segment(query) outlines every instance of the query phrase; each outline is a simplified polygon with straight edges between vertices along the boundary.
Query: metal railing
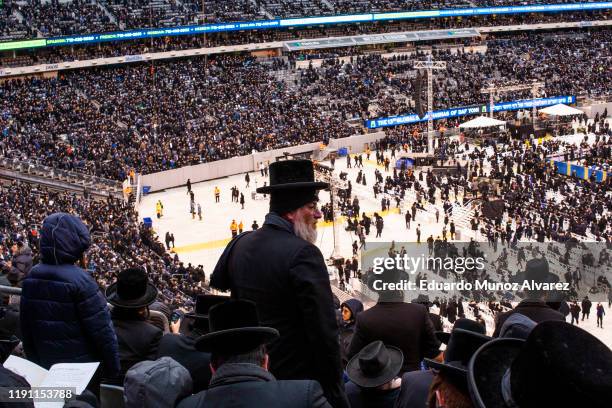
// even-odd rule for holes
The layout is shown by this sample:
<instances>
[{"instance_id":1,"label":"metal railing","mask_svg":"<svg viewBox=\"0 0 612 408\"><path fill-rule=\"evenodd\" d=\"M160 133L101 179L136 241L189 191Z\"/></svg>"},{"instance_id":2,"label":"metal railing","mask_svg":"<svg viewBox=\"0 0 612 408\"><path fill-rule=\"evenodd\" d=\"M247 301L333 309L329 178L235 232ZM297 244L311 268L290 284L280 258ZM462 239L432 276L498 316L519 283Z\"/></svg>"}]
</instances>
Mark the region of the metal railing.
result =
<instances>
[{"instance_id":1,"label":"metal railing","mask_svg":"<svg viewBox=\"0 0 612 408\"><path fill-rule=\"evenodd\" d=\"M9 286L1 285L0 286L0 293L4 294L13 295L21 295L22 289L23 288Z\"/></svg>"},{"instance_id":2,"label":"metal railing","mask_svg":"<svg viewBox=\"0 0 612 408\"><path fill-rule=\"evenodd\" d=\"M91 188L99 191L100 190L116 194L122 192L121 183L115 180L108 179L97 176L51 167L41 163L39 159L25 159L21 157L11 157L15 151L8 151L7 156L0 158L0 166L20 173L37 176L68 183L83 188Z\"/></svg>"}]
</instances>

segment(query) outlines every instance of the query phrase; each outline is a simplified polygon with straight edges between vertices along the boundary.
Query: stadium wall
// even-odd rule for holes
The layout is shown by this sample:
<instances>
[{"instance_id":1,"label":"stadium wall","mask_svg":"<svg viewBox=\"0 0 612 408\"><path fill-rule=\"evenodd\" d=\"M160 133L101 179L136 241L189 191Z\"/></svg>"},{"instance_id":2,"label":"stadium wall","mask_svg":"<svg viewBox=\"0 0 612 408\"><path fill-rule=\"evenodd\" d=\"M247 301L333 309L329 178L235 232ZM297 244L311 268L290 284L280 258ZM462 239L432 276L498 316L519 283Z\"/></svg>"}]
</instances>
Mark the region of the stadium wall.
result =
<instances>
[{"instance_id":1,"label":"stadium wall","mask_svg":"<svg viewBox=\"0 0 612 408\"><path fill-rule=\"evenodd\" d=\"M466 53L486 53L487 49L487 45L472 45L468 46L459 45L446 47L443 50L449 50L451 54L456 55L460 51ZM399 51L379 54L381 58L388 59L401 56L410 56L415 54L418 52L427 54L431 54L433 50L439 50L442 48L432 48L428 49L423 47L415 47L414 50L408 51ZM296 69L307 69L311 64L313 68L318 68L322 66L324 59L320 58L318 59L312 59L297 61L295 63ZM352 56L343 56L336 59L342 63L349 63Z\"/></svg>"},{"instance_id":2,"label":"stadium wall","mask_svg":"<svg viewBox=\"0 0 612 408\"><path fill-rule=\"evenodd\" d=\"M606 109L608 113L609 112L612 112L612 102L605 102L603 103L594 103L588 106L580 107L580 109L584 111L590 118L594 118L598 112L601 116Z\"/></svg>"},{"instance_id":3,"label":"stadium wall","mask_svg":"<svg viewBox=\"0 0 612 408\"><path fill-rule=\"evenodd\" d=\"M302 145L289 147L262 152L255 152L251 155L243 156L196 165L183 167L166 171L143 175L141 185L150 187L149 191L152 192L180 186L185 184L188 178L193 183L215 179L253 171L258 171L260 163L272 162L286 153L293 155L305 153L312 153L320 149L320 143L316 142ZM371 143L386 136L384 132L376 132L362 135L355 135L347 138L331 140L327 148L333 151L345 147L352 153L364 152L366 143Z\"/></svg>"}]
</instances>

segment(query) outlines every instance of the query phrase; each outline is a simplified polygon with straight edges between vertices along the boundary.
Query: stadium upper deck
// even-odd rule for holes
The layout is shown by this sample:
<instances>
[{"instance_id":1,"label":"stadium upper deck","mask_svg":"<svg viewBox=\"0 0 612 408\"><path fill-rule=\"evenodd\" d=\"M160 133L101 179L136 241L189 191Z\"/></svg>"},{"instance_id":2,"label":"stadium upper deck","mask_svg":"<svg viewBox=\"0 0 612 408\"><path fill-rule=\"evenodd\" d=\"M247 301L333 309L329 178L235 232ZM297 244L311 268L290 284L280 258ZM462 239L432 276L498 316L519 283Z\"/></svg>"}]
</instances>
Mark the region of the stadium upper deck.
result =
<instances>
[{"instance_id":1,"label":"stadium upper deck","mask_svg":"<svg viewBox=\"0 0 612 408\"><path fill-rule=\"evenodd\" d=\"M168 0L8 0L1 6L0 19L0 41L84 34L155 27L155 28L227 22L284 19L302 19L312 16L333 16L364 13L381 13L422 10L471 9L478 7L499 7L523 5L531 6L588 3L597 3L591 1L573 2L546 0L532 0L527 3L516 0L453 0L401 1L361 0L356 2L343 0L242 0L230 3L217 0L202 1L188 0L180 1ZM315 25L327 22L314 19L305 19L305 21L281 22L278 26L297 26L307 24ZM374 21L412 17L396 15L375 17ZM449 15L433 12L419 17L446 17Z\"/></svg>"}]
</instances>

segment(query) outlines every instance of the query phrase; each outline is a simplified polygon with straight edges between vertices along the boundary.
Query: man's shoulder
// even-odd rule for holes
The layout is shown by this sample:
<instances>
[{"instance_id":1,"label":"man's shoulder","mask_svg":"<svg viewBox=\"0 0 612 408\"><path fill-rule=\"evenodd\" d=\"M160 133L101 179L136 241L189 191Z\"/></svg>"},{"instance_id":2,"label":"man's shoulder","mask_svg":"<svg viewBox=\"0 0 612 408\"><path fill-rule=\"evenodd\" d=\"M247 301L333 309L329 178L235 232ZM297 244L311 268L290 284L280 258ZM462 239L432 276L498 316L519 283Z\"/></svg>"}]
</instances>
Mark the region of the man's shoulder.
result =
<instances>
[{"instance_id":1,"label":"man's shoulder","mask_svg":"<svg viewBox=\"0 0 612 408\"><path fill-rule=\"evenodd\" d=\"M120 330L122 329L126 331L130 334L137 334L144 339L152 340L153 342L154 336L162 336L163 332L160 328L146 321L140 320L127 320L113 319L113 324L115 328Z\"/></svg>"},{"instance_id":2,"label":"man's shoulder","mask_svg":"<svg viewBox=\"0 0 612 408\"><path fill-rule=\"evenodd\" d=\"M179 334L167 333L162 336L160 343L160 350L164 349L168 350L173 349L191 350L195 351L195 341L192 337Z\"/></svg>"},{"instance_id":3,"label":"man's shoulder","mask_svg":"<svg viewBox=\"0 0 612 408\"><path fill-rule=\"evenodd\" d=\"M28 275L24 279L23 283L24 287L29 284L41 282L47 282L47 285L50 281L56 283L74 285L80 288L88 287L94 285L95 287L95 282L91 276L87 274L84 270L75 265L51 265L39 263L33 267Z\"/></svg>"},{"instance_id":4,"label":"man's shoulder","mask_svg":"<svg viewBox=\"0 0 612 408\"><path fill-rule=\"evenodd\" d=\"M412 313L410 314L420 313L424 314L426 310L423 306L414 303L396 302L381 302L366 310L358 314L357 319L364 321L379 317L381 315L397 314L406 313Z\"/></svg>"},{"instance_id":5,"label":"man's shoulder","mask_svg":"<svg viewBox=\"0 0 612 408\"><path fill-rule=\"evenodd\" d=\"M205 390L185 398L177 404L176 408L188 408L205 407L204 402L207 391Z\"/></svg>"},{"instance_id":6,"label":"man's shoulder","mask_svg":"<svg viewBox=\"0 0 612 408\"><path fill-rule=\"evenodd\" d=\"M219 398L226 399L228 394L233 388L236 392L236 395L240 395L239 389L246 390L246 386L249 390L248 394L251 398L261 392L261 398L258 403L273 402L280 406L284 401L292 406L310 406L301 402L310 402L322 397L323 393L321 386L317 381L311 380L275 380L277 381L255 382L239 382L223 386L213 387L183 399L177 406L177 408L211 407L216 405ZM253 404L253 406L263 406L261 405ZM209 395L208 400L205 396Z\"/></svg>"},{"instance_id":7,"label":"man's shoulder","mask_svg":"<svg viewBox=\"0 0 612 408\"><path fill-rule=\"evenodd\" d=\"M299 255L303 252L314 253L321 253L318 247L294 234L269 224L265 224L260 228L248 233L236 243L236 248L240 248L239 250L256 247L258 249L267 247L276 252ZM282 246L274 245L270 245L271 240L277 240L282 241Z\"/></svg>"},{"instance_id":8,"label":"man's shoulder","mask_svg":"<svg viewBox=\"0 0 612 408\"><path fill-rule=\"evenodd\" d=\"M514 314L519 313L524 315L535 321L537 323L547 320L566 320L562 313L549 307L546 303L540 302L521 302L512 310L501 313L497 316L497 324L500 328L508 317Z\"/></svg>"}]
</instances>

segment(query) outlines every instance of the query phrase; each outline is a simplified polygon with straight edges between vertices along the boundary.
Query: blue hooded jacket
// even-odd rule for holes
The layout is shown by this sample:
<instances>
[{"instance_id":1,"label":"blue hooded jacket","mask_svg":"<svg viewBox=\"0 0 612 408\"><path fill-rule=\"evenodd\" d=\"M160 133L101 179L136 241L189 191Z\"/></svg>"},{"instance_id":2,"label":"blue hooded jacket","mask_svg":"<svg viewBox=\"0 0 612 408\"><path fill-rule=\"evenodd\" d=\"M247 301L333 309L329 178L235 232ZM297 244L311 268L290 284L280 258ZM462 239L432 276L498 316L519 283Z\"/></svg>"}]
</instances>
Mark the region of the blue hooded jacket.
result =
<instances>
[{"instance_id":1,"label":"blue hooded jacket","mask_svg":"<svg viewBox=\"0 0 612 408\"><path fill-rule=\"evenodd\" d=\"M33 267L30 273L22 282L20 318L24 350L28 359L48 369L54 364L66 362L91 362L100 361L106 376L114 376L119 370L118 341L110 317L108 306L94 279L85 271L74 264L90 246L90 233L79 217L64 213L55 213L45 218L42 226L40 244L41 262Z\"/></svg>"}]
</instances>

